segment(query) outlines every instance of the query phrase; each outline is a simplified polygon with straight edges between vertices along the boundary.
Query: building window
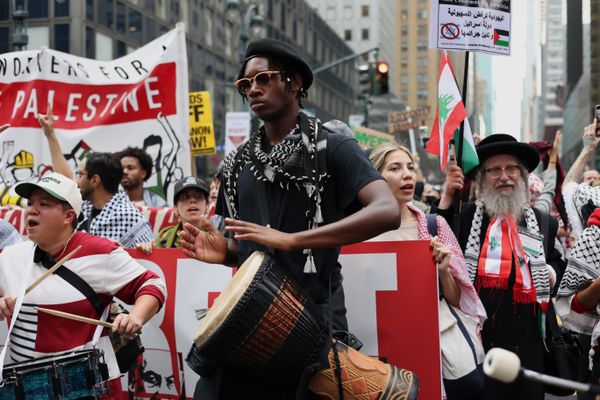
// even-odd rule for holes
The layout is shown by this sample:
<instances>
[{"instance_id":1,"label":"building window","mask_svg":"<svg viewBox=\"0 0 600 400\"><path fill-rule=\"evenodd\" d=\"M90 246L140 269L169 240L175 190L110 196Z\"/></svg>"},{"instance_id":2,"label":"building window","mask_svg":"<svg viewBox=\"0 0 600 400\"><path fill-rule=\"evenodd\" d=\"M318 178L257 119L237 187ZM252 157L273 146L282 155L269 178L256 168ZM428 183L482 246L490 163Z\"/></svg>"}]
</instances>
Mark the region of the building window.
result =
<instances>
[{"instance_id":1,"label":"building window","mask_svg":"<svg viewBox=\"0 0 600 400\"><path fill-rule=\"evenodd\" d=\"M362 40L369 40L369 29L362 29L361 32L361 36Z\"/></svg>"},{"instance_id":2,"label":"building window","mask_svg":"<svg viewBox=\"0 0 600 400\"><path fill-rule=\"evenodd\" d=\"M428 82L428 78L427 74L419 74L417 77L417 82L420 83L426 83Z\"/></svg>"},{"instance_id":3,"label":"building window","mask_svg":"<svg viewBox=\"0 0 600 400\"><path fill-rule=\"evenodd\" d=\"M94 0L86 0L86 19L90 21L94 21L95 12L94 5Z\"/></svg>"},{"instance_id":4,"label":"building window","mask_svg":"<svg viewBox=\"0 0 600 400\"><path fill-rule=\"evenodd\" d=\"M426 57L419 57L417 60L417 65L420 67L426 67L428 64L428 58Z\"/></svg>"},{"instance_id":5,"label":"building window","mask_svg":"<svg viewBox=\"0 0 600 400\"><path fill-rule=\"evenodd\" d=\"M427 100L428 98L428 91L426 90L419 90L417 94L418 99L421 100Z\"/></svg>"},{"instance_id":6,"label":"building window","mask_svg":"<svg viewBox=\"0 0 600 400\"><path fill-rule=\"evenodd\" d=\"M418 11L418 15L417 13L419 19L427 19L428 17L428 10L426 9L422 9Z\"/></svg>"},{"instance_id":7,"label":"building window","mask_svg":"<svg viewBox=\"0 0 600 400\"><path fill-rule=\"evenodd\" d=\"M110 37L99 32L95 32L95 59L102 61L109 61L113 59L113 41Z\"/></svg>"},{"instance_id":8,"label":"building window","mask_svg":"<svg viewBox=\"0 0 600 400\"><path fill-rule=\"evenodd\" d=\"M7 53L9 52L9 31L8 27L0 27L0 54Z\"/></svg>"},{"instance_id":9,"label":"building window","mask_svg":"<svg viewBox=\"0 0 600 400\"><path fill-rule=\"evenodd\" d=\"M116 7L116 29L118 32L125 33L126 31L126 8L124 4L120 2L117 2Z\"/></svg>"},{"instance_id":10,"label":"building window","mask_svg":"<svg viewBox=\"0 0 600 400\"><path fill-rule=\"evenodd\" d=\"M350 5L345 5L343 15L344 19L353 19L353 13L352 6Z\"/></svg>"},{"instance_id":11,"label":"building window","mask_svg":"<svg viewBox=\"0 0 600 400\"><path fill-rule=\"evenodd\" d=\"M54 30L54 48L59 51L66 52L64 53L69 53L70 48L69 43L69 38L70 26L67 24L58 24L60 25L55 25Z\"/></svg>"},{"instance_id":12,"label":"building window","mask_svg":"<svg viewBox=\"0 0 600 400\"><path fill-rule=\"evenodd\" d=\"M352 39L352 30L348 29L344 31L344 40L347 41L351 41Z\"/></svg>"},{"instance_id":13,"label":"building window","mask_svg":"<svg viewBox=\"0 0 600 400\"><path fill-rule=\"evenodd\" d=\"M130 9L128 15L128 32L129 36L141 42L142 40L142 15L138 12Z\"/></svg>"},{"instance_id":14,"label":"building window","mask_svg":"<svg viewBox=\"0 0 600 400\"><path fill-rule=\"evenodd\" d=\"M116 52L116 56L117 58L125 56L127 53L127 46L125 42L118 40L117 43Z\"/></svg>"},{"instance_id":15,"label":"building window","mask_svg":"<svg viewBox=\"0 0 600 400\"><path fill-rule=\"evenodd\" d=\"M49 47L49 28L47 25L42 27L28 27L27 31L28 37L28 43L25 50L36 50L40 49L40 47L44 46Z\"/></svg>"},{"instance_id":16,"label":"building window","mask_svg":"<svg viewBox=\"0 0 600 400\"><path fill-rule=\"evenodd\" d=\"M402 75L401 78L401 83L404 84L408 84L409 80L409 76L407 75Z\"/></svg>"},{"instance_id":17,"label":"building window","mask_svg":"<svg viewBox=\"0 0 600 400\"><path fill-rule=\"evenodd\" d=\"M48 0L29 0L28 4L29 18L48 18ZM5 2L9 2L6 0L2 1Z\"/></svg>"},{"instance_id":18,"label":"building window","mask_svg":"<svg viewBox=\"0 0 600 400\"><path fill-rule=\"evenodd\" d=\"M88 27L86 27L86 32L85 51L86 57L92 59L94 58L95 51L93 50L95 49L94 42L94 32L92 28Z\"/></svg>"},{"instance_id":19,"label":"building window","mask_svg":"<svg viewBox=\"0 0 600 400\"><path fill-rule=\"evenodd\" d=\"M55 17L69 16L69 0L55 0L54 3L54 13Z\"/></svg>"},{"instance_id":20,"label":"building window","mask_svg":"<svg viewBox=\"0 0 600 400\"><path fill-rule=\"evenodd\" d=\"M204 37L206 45L210 47L212 46L213 33L212 22L212 11L206 10L205 9L204 16L204 22L205 28Z\"/></svg>"},{"instance_id":21,"label":"building window","mask_svg":"<svg viewBox=\"0 0 600 400\"><path fill-rule=\"evenodd\" d=\"M402 42L400 46L401 51L408 51L408 49L409 47L407 42Z\"/></svg>"},{"instance_id":22,"label":"building window","mask_svg":"<svg viewBox=\"0 0 600 400\"><path fill-rule=\"evenodd\" d=\"M417 50L419 51L423 51L428 49L428 45L427 42L418 42L417 46Z\"/></svg>"},{"instance_id":23,"label":"building window","mask_svg":"<svg viewBox=\"0 0 600 400\"><path fill-rule=\"evenodd\" d=\"M368 17L369 15L369 5L362 5L361 8L361 16L364 17Z\"/></svg>"},{"instance_id":24,"label":"building window","mask_svg":"<svg viewBox=\"0 0 600 400\"><path fill-rule=\"evenodd\" d=\"M143 29L144 37L144 43L148 43L154 39L159 35L157 35L158 29L157 24L153 19L146 17L144 17L144 31Z\"/></svg>"},{"instance_id":25,"label":"building window","mask_svg":"<svg viewBox=\"0 0 600 400\"><path fill-rule=\"evenodd\" d=\"M327 21L328 20L334 20L336 16L335 7L331 6L328 6L325 13Z\"/></svg>"},{"instance_id":26,"label":"building window","mask_svg":"<svg viewBox=\"0 0 600 400\"><path fill-rule=\"evenodd\" d=\"M7 1L1 1L0 4L0 20L8 20L9 18L9 2Z\"/></svg>"},{"instance_id":27,"label":"building window","mask_svg":"<svg viewBox=\"0 0 600 400\"><path fill-rule=\"evenodd\" d=\"M113 1L105 1L103 2L98 2L98 22L104 26L109 27L107 28L112 28L113 24Z\"/></svg>"}]
</instances>

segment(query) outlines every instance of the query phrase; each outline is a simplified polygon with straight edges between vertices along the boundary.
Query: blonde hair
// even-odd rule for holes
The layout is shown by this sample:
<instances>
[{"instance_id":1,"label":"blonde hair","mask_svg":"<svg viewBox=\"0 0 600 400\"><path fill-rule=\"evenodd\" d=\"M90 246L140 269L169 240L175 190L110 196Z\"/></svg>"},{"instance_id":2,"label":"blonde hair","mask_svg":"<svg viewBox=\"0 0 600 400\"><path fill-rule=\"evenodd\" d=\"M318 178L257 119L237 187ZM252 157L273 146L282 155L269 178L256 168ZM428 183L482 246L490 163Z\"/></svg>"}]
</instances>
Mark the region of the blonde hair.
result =
<instances>
[{"instance_id":1,"label":"blonde hair","mask_svg":"<svg viewBox=\"0 0 600 400\"><path fill-rule=\"evenodd\" d=\"M394 141L382 143L375 147L370 153L369 158L374 167L381 173L386 157L392 152L398 150L405 152L414 164L414 159L412 154L410 150L406 147Z\"/></svg>"}]
</instances>

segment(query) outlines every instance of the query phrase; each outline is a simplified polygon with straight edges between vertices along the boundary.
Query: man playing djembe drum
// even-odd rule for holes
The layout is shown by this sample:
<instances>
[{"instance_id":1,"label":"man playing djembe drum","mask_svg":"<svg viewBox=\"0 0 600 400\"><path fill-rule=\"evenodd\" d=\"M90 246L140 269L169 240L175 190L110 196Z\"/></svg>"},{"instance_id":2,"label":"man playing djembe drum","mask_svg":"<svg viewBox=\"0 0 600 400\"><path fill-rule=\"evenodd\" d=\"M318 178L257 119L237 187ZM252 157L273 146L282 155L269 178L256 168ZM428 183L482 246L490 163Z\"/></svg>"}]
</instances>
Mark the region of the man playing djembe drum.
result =
<instances>
[{"instance_id":1,"label":"man playing djembe drum","mask_svg":"<svg viewBox=\"0 0 600 400\"><path fill-rule=\"evenodd\" d=\"M17 366L21 363L30 363L42 357L78 350L101 349L108 368L109 378L119 378L119 371L112 345L102 327L41 312L41 308L65 312L81 317L106 320L105 316L98 315L97 309L83 292L82 287L63 273L76 275L96 293L104 310L110 304L113 296L133 306L129 314L119 314L113 322L112 329L123 334L132 335L139 332L141 328L160 308L166 297L165 283L156 274L144 268L115 242L75 231L82 204L82 199L79 189L74 181L58 173L51 173L36 183L23 183L16 186L16 192L28 200L25 217L29 241L6 247L0 256L0 319L17 318L10 336L10 342L5 361ZM25 294L25 288L35 282L58 261L73 252L77 247L82 247L58 269ZM111 399L120 397L120 380L113 380ZM24 295L22 305L16 304L16 298Z\"/></svg>"},{"instance_id":2,"label":"man playing djembe drum","mask_svg":"<svg viewBox=\"0 0 600 400\"><path fill-rule=\"evenodd\" d=\"M293 46L276 40L262 39L251 43L246 50L245 59L236 84L237 90L264 124L247 141L225 158L216 213L225 216L228 239L222 235L204 218L202 231L187 223L180 234L182 246L186 255L206 262L240 266L255 250L270 251L278 267L295 280L321 308L324 318L329 320L328 299L332 298L333 330L347 331L341 273L338 258L340 246L365 240L399 226L399 209L388 187L352 138L333 131L342 129L342 123L322 124L319 120L301 112L302 103L313 80L311 69ZM250 372L219 366L205 373L196 388L195 399L238 399L242 398L289 399L295 396L297 383L284 384L254 377Z\"/></svg>"}]
</instances>

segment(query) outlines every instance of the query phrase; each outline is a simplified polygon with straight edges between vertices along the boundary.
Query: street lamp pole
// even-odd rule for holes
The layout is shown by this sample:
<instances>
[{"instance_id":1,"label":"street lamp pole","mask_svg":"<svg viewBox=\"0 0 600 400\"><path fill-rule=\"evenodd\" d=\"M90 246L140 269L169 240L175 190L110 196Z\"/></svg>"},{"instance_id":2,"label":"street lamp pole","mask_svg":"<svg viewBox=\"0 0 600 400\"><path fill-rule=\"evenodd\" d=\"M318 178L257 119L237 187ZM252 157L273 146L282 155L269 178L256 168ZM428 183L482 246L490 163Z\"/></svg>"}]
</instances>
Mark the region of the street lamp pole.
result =
<instances>
[{"instance_id":1,"label":"street lamp pole","mask_svg":"<svg viewBox=\"0 0 600 400\"><path fill-rule=\"evenodd\" d=\"M28 43L28 40L26 20L29 16L28 9L28 0L13 0L13 32L11 35L11 43L15 51L24 51Z\"/></svg>"},{"instance_id":2,"label":"street lamp pole","mask_svg":"<svg viewBox=\"0 0 600 400\"><path fill-rule=\"evenodd\" d=\"M254 2L235 0L227 0L227 10L231 13L235 12L239 13L240 20L239 47L239 61L243 63L246 48L250 39L256 36L258 36L256 32L263 28L264 21L260 13L259 6Z\"/></svg>"},{"instance_id":3,"label":"street lamp pole","mask_svg":"<svg viewBox=\"0 0 600 400\"><path fill-rule=\"evenodd\" d=\"M260 14L259 6L254 1L227 0L227 11L230 15L237 14L240 20L240 28L238 46L238 57L240 65L244 63L246 47L251 39L260 36L264 22L263 18ZM243 101L241 107L243 111L248 111L248 105Z\"/></svg>"}]
</instances>

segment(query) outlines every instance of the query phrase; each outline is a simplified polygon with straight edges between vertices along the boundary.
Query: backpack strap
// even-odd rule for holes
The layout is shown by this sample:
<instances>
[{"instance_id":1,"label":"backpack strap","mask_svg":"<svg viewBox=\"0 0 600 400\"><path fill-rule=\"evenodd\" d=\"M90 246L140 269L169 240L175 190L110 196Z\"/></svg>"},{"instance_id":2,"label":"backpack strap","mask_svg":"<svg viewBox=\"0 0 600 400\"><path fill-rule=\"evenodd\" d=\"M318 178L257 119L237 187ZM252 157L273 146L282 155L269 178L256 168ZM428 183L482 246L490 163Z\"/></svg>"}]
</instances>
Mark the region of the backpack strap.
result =
<instances>
[{"instance_id":1,"label":"backpack strap","mask_svg":"<svg viewBox=\"0 0 600 400\"><path fill-rule=\"evenodd\" d=\"M427 221L427 229L429 233L432 237L438 235L437 216L437 214L433 213L426 215Z\"/></svg>"}]
</instances>

